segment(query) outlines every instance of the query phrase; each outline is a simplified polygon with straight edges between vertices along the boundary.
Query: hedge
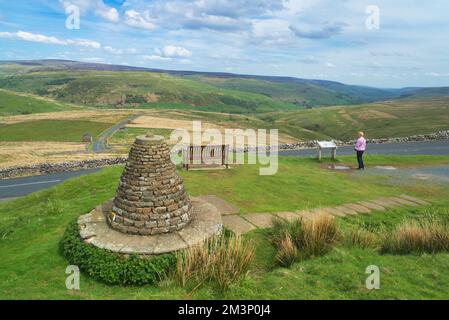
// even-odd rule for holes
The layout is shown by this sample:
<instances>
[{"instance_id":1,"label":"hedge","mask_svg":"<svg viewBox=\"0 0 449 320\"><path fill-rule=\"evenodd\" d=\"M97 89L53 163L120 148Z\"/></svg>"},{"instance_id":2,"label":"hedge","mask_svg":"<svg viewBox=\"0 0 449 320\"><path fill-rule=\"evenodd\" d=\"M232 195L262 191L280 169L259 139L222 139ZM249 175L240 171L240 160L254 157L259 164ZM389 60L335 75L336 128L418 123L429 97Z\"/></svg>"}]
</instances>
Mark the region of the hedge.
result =
<instances>
[{"instance_id":1,"label":"hedge","mask_svg":"<svg viewBox=\"0 0 449 320\"><path fill-rule=\"evenodd\" d=\"M94 278L108 284L119 285L129 285L138 286L148 284L155 284L172 272L176 266L176 254L168 254L142 257L137 255L128 256L95 247L82 241L79 235L80 230L77 221L73 221L68 226L60 243L60 250L70 263L79 267L81 271Z\"/></svg>"}]
</instances>

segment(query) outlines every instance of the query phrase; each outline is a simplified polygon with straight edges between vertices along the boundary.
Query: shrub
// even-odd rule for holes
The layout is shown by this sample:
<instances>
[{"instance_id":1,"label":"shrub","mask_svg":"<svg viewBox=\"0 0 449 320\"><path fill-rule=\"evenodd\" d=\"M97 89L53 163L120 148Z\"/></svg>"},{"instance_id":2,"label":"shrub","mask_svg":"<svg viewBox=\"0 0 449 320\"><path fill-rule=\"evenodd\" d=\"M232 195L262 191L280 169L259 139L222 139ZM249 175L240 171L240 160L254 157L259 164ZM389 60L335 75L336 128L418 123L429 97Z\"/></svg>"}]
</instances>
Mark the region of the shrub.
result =
<instances>
[{"instance_id":1,"label":"shrub","mask_svg":"<svg viewBox=\"0 0 449 320\"><path fill-rule=\"evenodd\" d=\"M384 237L381 251L385 253L401 254L418 253L434 253L444 251L449 251L449 226L446 220L430 217L429 217L420 221L405 221L394 229L391 233Z\"/></svg>"},{"instance_id":2,"label":"shrub","mask_svg":"<svg viewBox=\"0 0 449 320\"><path fill-rule=\"evenodd\" d=\"M276 259L279 264L284 267L289 267L295 262L299 260L300 256L299 251L292 238L290 234L285 234L283 238L277 243L278 253L277 251Z\"/></svg>"},{"instance_id":3,"label":"shrub","mask_svg":"<svg viewBox=\"0 0 449 320\"><path fill-rule=\"evenodd\" d=\"M69 224L61 241L60 246L61 251L71 264L76 265L84 272L90 276L107 284L126 285L135 285L154 284L164 278L175 269L176 263L176 254L166 254L157 256L141 257L137 255L127 256L92 246L83 242L79 235L79 227L76 221Z\"/></svg>"},{"instance_id":4,"label":"shrub","mask_svg":"<svg viewBox=\"0 0 449 320\"><path fill-rule=\"evenodd\" d=\"M357 230L352 230L346 234L344 240L345 240L345 244L349 246L353 246L363 248L374 248L378 246L378 239L377 235L369 231L362 229L355 229Z\"/></svg>"},{"instance_id":5,"label":"shrub","mask_svg":"<svg viewBox=\"0 0 449 320\"><path fill-rule=\"evenodd\" d=\"M237 282L240 278L246 274L253 258L253 248L237 236L230 236L229 238L221 237L212 239L201 245L192 247L182 252L178 253L177 262L176 275L181 285L185 286L189 283L194 283L197 287L207 282L214 283L223 291L227 289L232 283Z\"/></svg>"},{"instance_id":6,"label":"shrub","mask_svg":"<svg viewBox=\"0 0 449 320\"><path fill-rule=\"evenodd\" d=\"M325 254L331 249L333 244L338 240L339 234L338 228L334 218L331 216L320 216L315 218L305 220L299 219L289 222L278 219L273 220L272 239L279 252L289 250L290 252L290 259L294 257L295 253L291 249L287 249L289 245L288 238L290 238L294 243L299 252L296 258L296 260L308 258ZM285 258L286 252L278 254Z\"/></svg>"}]
</instances>

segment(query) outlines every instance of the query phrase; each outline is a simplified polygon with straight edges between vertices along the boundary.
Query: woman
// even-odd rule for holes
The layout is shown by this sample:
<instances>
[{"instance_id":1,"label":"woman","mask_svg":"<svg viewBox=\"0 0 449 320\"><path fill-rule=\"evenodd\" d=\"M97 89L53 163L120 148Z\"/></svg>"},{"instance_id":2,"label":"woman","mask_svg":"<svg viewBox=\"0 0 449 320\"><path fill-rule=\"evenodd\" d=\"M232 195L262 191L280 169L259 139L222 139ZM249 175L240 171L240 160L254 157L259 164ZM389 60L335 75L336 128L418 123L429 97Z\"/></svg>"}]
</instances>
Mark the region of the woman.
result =
<instances>
[{"instance_id":1,"label":"woman","mask_svg":"<svg viewBox=\"0 0 449 320\"><path fill-rule=\"evenodd\" d=\"M357 152L358 170L364 170L365 166L364 165L363 159L363 155L366 149L366 139L364 138L365 134L362 131L358 133L359 137L355 145L355 151Z\"/></svg>"}]
</instances>

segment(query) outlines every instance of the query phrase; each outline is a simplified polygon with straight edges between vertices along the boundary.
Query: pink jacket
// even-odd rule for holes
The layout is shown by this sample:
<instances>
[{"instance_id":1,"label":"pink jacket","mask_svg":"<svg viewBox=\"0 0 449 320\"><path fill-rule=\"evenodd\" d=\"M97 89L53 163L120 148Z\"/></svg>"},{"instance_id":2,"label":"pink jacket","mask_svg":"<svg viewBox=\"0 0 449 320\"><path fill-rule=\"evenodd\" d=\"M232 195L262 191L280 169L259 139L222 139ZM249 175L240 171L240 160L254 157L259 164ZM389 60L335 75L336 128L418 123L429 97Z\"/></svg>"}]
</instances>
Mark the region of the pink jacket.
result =
<instances>
[{"instance_id":1,"label":"pink jacket","mask_svg":"<svg viewBox=\"0 0 449 320\"><path fill-rule=\"evenodd\" d=\"M357 141L355 145L355 149L358 151L365 151L366 149L366 139L364 137L360 137Z\"/></svg>"}]
</instances>

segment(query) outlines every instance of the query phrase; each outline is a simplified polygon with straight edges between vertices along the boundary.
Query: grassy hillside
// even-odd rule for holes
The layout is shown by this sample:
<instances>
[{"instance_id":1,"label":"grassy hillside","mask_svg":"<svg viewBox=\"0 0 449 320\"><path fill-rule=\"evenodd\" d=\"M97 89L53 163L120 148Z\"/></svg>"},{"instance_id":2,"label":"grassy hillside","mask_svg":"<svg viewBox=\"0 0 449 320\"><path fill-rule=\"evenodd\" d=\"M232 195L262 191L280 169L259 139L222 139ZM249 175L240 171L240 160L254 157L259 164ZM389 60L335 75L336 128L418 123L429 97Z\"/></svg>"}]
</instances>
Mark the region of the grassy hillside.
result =
<instances>
[{"instance_id":1,"label":"grassy hillside","mask_svg":"<svg viewBox=\"0 0 449 320\"><path fill-rule=\"evenodd\" d=\"M90 133L94 138L103 131L113 125L111 124L91 121L69 120L40 120L4 125L0 125L0 141L52 141L75 142L82 142L82 136L86 133Z\"/></svg>"},{"instance_id":2,"label":"grassy hillside","mask_svg":"<svg viewBox=\"0 0 449 320\"><path fill-rule=\"evenodd\" d=\"M214 85L218 87L257 93L265 95L275 99L289 102L302 107L327 106L336 105L353 104L391 99L394 95L384 90L366 87L345 85L337 82L313 80L294 79L284 80L266 80L258 78L254 79L248 78L236 78L203 76L197 78L206 83Z\"/></svg>"},{"instance_id":3,"label":"grassy hillside","mask_svg":"<svg viewBox=\"0 0 449 320\"><path fill-rule=\"evenodd\" d=\"M2 90L0 88L0 116L19 115L29 114L36 113L51 112L68 110L73 108L65 104L38 98L30 96L21 95L14 92Z\"/></svg>"},{"instance_id":4,"label":"grassy hillside","mask_svg":"<svg viewBox=\"0 0 449 320\"><path fill-rule=\"evenodd\" d=\"M299 108L294 104L274 99L261 94L236 90L220 88L190 79L175 77L164 74L141 72L82 71L62 71L42 72L38 71L25 74L21 74L0 78L0 87L12 90L31 93L56 99L61 101L99 107L136 108L162 108L189 109L238 113L250 113L293 110Z\"/></svg>"},{"instance_id":5,"label":"grassy hillside","mask_svg":"<svg viewBox=\"0 0 449 320\"><path fill-rule=\"evenodd\" d=\"M409 100L410 99L348 107L336 107L297 111L288 113L272 113L260 115L259 118L264 121L280 128L280 130L298 138L314 137L319 138L334 138L342 140L354 139L358 130L365 130L368 138L398 137L429 133L449 129L449 98L430 98L432 99Z\"/></svg>"}]
</instances>

